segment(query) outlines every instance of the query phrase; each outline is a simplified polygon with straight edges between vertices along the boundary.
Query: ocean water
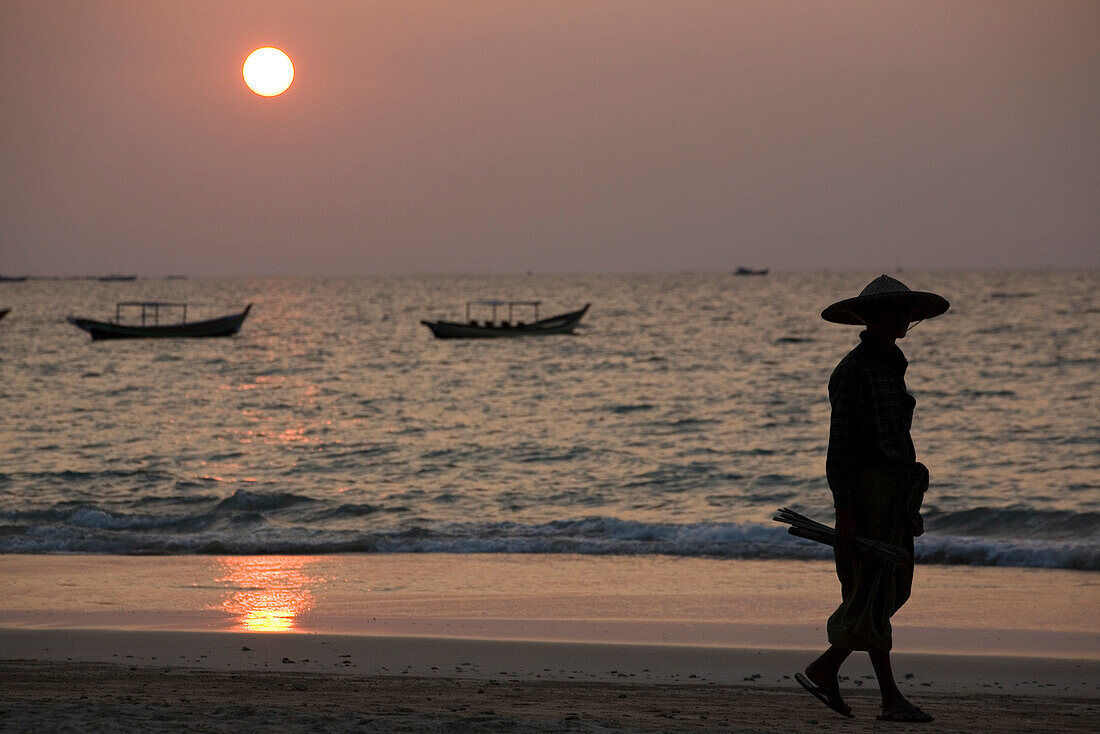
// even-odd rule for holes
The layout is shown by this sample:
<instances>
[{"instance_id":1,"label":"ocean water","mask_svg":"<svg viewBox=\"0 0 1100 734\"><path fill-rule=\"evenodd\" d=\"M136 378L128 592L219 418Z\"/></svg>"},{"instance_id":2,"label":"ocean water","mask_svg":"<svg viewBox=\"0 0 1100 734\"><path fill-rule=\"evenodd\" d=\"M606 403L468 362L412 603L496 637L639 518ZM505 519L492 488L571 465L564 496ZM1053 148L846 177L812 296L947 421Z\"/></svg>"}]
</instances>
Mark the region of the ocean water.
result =
<instances>
[{"instance_id":1,"label":"ocean water","mask_svg":"<svg viewBox=\"0 0 1100 734\"><path fill-rule=\"evenodd\" d=\"M878 273L819 273L737 277L729 274L301 279L70 280L0 283L0 306L14 309L0 324L0 553L229 554L379 552L470 552L682 555L724 558L827 558L829 549L789 536L770 516L781 505L831 522L831 498L823 475L829 412L826 385L833 366L857 341L858 328L827 324L817 316L824 305L856 293ZM917 544L923 563L1100 569L1100 271L893 273L915 289L940 291L953 303L948 315L919 325L900 344L910 361L908 384L917 401L913 440L933 479L925 504L928 532ZM188 301L193 320L254 307L240 334L230 339L96 342L63 320L69 314L107 319L119 300ZM594 304L577 335L520 340L436 341L418 319L462 315L465 300L486 297L543 299L542 315Z\"/></svg>"}]
</instances>

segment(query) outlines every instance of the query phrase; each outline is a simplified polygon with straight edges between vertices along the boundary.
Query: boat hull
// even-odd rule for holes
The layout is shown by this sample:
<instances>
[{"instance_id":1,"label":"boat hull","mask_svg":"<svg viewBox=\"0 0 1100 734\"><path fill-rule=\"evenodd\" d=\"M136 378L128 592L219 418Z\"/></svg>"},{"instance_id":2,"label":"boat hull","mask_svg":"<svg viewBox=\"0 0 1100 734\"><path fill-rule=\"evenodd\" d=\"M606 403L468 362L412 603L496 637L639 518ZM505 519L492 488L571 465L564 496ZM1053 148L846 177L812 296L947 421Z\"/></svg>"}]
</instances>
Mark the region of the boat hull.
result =
<instances>
[{"instance_id":1,"label":"boat hull","mask_svg":"<svg viewBox=\"0 0 1100 734\"><path fill-rule=\"evenodd\" d=\"M444 339L453 338L503 338L565 334L572 334L591 305L587 303L582 309L546 318L529 324L504 326L498 325L489 326L447 321L430 321L422 320L421 323L428 327L436 338Z\"/></svg>"},{"instance_id":2,"label":"boat hull","mask_svg":"<svg viewBox=\"0 0 1100 734\"><path fill-rule=\"evenodd\" d=\"M231 336L237 333L251 309L250 303L241 313L224 316L204 321L158 326L123 325L73 317L67 317L70 323L88 332L94 340L148 338L199 338Z\"/></svg>"}]
</instances>

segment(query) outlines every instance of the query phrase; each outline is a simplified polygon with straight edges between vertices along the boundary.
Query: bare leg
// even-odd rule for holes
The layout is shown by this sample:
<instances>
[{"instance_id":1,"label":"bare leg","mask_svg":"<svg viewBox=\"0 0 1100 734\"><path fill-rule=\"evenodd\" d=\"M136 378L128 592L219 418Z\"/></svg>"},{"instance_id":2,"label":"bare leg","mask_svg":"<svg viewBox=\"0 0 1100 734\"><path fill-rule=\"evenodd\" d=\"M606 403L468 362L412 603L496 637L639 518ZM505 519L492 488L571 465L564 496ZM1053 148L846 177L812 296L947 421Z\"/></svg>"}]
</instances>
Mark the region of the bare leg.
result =
<instances>
[{"instance_id":1,"label":"bare leg","mask_svg":"<svg viewBox=\"0 0 1100 734\"><path fill-rule=\"evenodd\" d=\"M839 669L853 651L835 646L830 646L824 653L808 665L805 672L810 680L832 696L841 699L838 680Z\"/></svg>"},{"instance_id":2,"label":"bare leg","mask_svg":"<svg viewBox=\"0 0 1100 734\"><path fill-rule=\"evenodd\" d=\"M881 650L870 650L868 653L877 677L884 711L896 704L905 700L899 689L893 676L889 652Z\"/></svg>"},{"instance_id":3,"label":"bare leg","mask_svg":"<svg viewBox=\"0 0 1100 734\"><path fill-rule=\"evenodd\" d=\"M829 708L845 717L852 718L851 708L844 702L840 694L837 675L840 667L852 651L832 645L828 650L807 666L804 673L795 673L794 678L803 688Z\"/></svg>"},{"instance_id":4,"label":"bare leg","mask_svg":"<svg viewBox=\"0 0 1100 734\"><path fill-rule=\"evenodd\" d=\"M900 691L893 675L889 652L884 650L872 650L868 652L877 677L881 695L883 717L895 721L924 722L933 721L932 717L907 700Z\"/></svg>"}]
</instances>

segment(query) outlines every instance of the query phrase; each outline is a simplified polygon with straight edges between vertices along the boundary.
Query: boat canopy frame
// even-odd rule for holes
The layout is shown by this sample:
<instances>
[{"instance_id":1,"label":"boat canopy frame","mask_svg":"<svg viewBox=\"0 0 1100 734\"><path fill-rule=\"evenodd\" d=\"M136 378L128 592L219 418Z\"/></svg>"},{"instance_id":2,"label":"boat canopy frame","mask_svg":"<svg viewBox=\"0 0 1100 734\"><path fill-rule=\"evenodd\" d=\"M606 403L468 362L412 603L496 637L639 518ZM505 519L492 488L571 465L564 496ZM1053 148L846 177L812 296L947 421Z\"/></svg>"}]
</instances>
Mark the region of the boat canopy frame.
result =
<instances>
[{"instance_id":1,"label":"boat canopy frame","mask_svg":"<svg viewBox=\"0 0 1100 734\"><path fill-rule=\"evenodd\" d=\"M152 326L159 326L159 316L161 308L174 308L181 309L180 324L186 323L187 313L187 304L176 302L148 301L125 301L116 303L116 311L115 324L122 325L122 313L124 308L141 308L141 326L147 326L147 317L152 319Z\"/></svg>"},{"instance_id":2,"label":"boat canopy frame","mask_svg":"<svg viewBox=\"0 0 1100 734\"><path fill-rule=\"evenodd\" d=\"M534 311L534 320L538 322L538 308L542 301L536 300L513 300L491 299L485 299L481 300L466 301L466 322L471 321L470 312L471 306L475 305L492 307L492 320L494 323L497 319L497 307L508 306L508 322L513 323L513 310L515 306L520 306L533 307Z\"/></svg>"}]
</instances>

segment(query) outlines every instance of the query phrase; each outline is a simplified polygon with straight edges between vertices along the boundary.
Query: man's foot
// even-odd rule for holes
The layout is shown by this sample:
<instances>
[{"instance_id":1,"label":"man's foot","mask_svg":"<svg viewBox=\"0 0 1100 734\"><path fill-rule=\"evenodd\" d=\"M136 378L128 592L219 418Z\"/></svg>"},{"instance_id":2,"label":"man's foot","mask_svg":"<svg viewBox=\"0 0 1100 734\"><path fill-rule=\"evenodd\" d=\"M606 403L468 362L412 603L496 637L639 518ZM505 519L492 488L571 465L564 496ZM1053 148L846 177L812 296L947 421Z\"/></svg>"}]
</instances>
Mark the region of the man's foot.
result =
<instances>
[{"instance_id":1,"label":"man's foot","mask_svg":"<svg viewBox=\"0 0 1100 734\"><path fill-rule=\"evenodd\" d=\"M903 698L883 708L882 714L877 717L878 720L894 722L915 723L926 723L934 721L934 717L928 714L907 700Z\"/></svg>"},{"instance_id":2,"label":"man's foot","mask_svg":"<svg viewBox=\"0 0 1100 734\"><path fill-rule=\"evenodd\" d=\"M838 681L835 675L824 676L811 665L805 669L805 673L796 673L794 677L797 682L810 693L829 708L838 713L849 718L854 718L850 708L843 700L840 694Z\"/></svg>"}]
</instances>

